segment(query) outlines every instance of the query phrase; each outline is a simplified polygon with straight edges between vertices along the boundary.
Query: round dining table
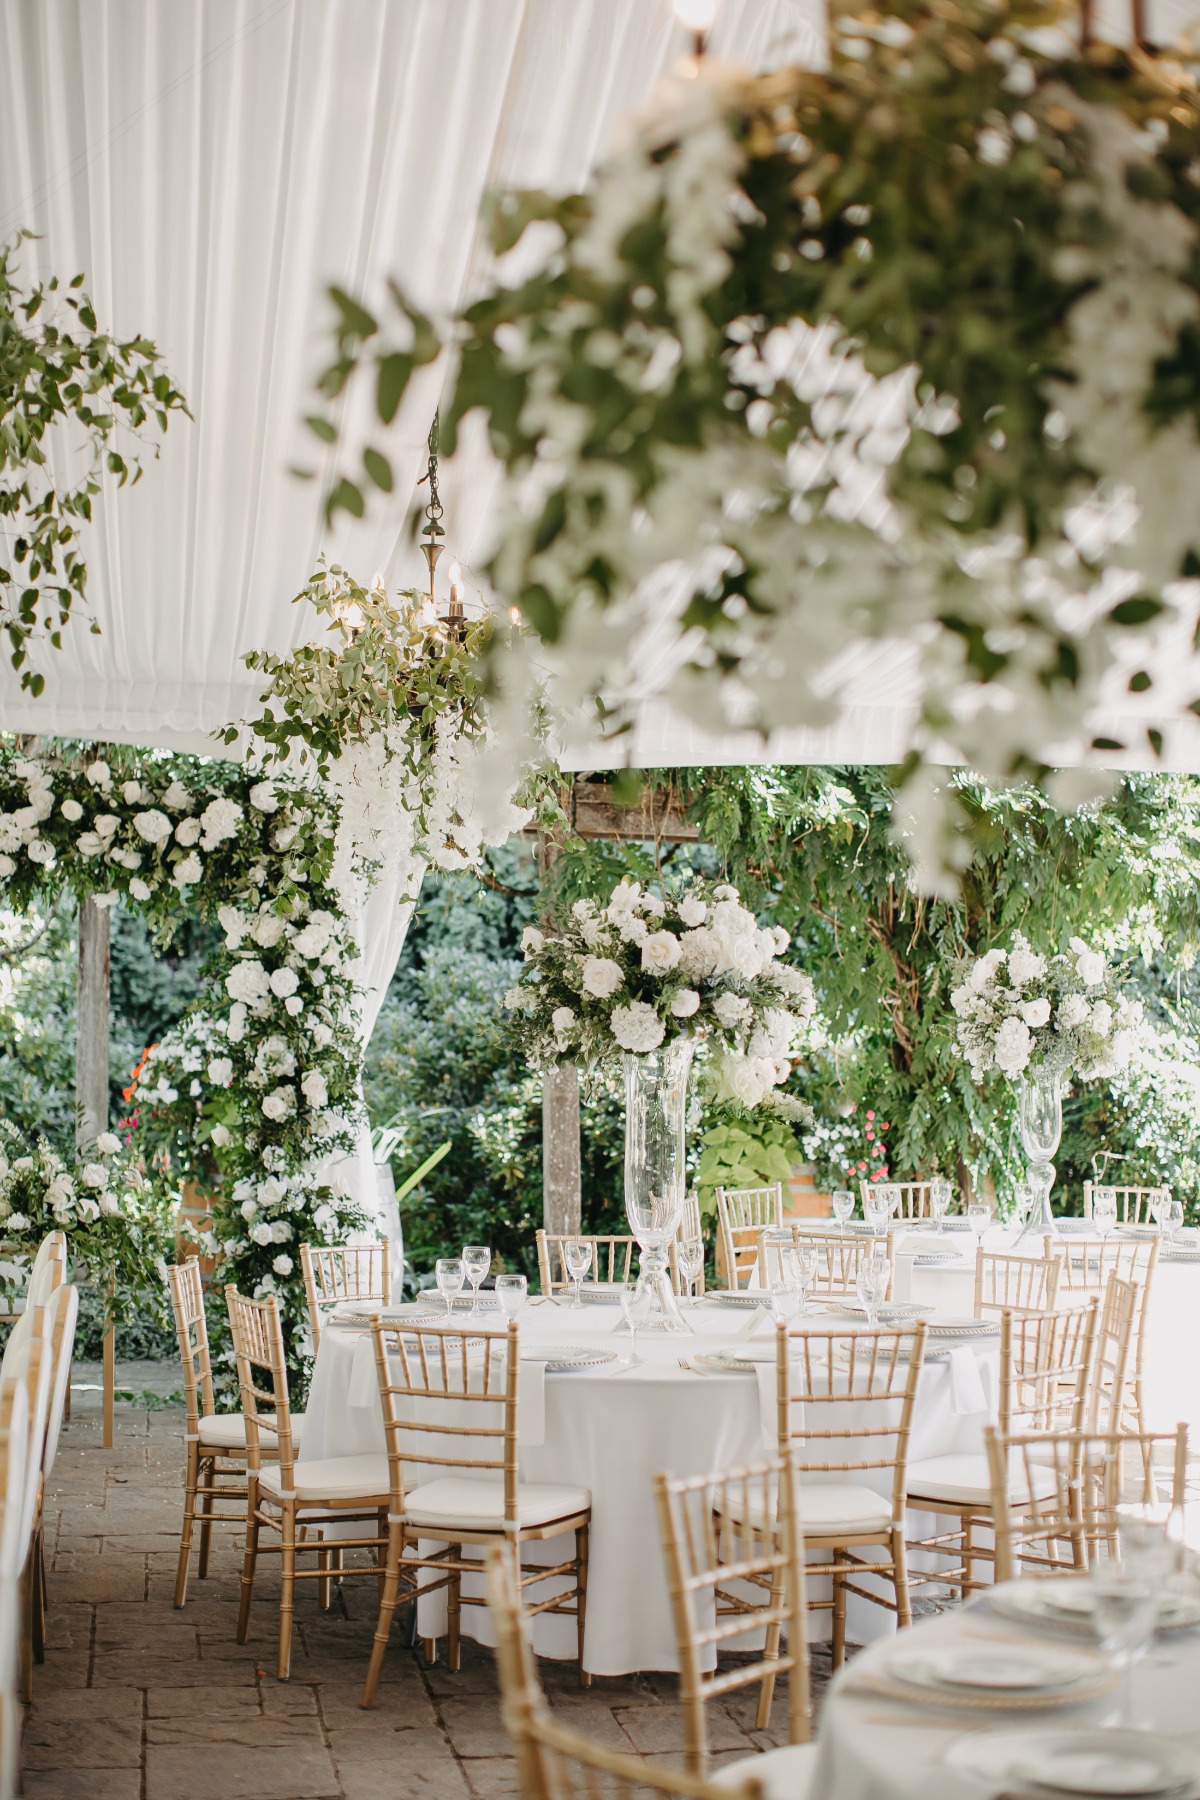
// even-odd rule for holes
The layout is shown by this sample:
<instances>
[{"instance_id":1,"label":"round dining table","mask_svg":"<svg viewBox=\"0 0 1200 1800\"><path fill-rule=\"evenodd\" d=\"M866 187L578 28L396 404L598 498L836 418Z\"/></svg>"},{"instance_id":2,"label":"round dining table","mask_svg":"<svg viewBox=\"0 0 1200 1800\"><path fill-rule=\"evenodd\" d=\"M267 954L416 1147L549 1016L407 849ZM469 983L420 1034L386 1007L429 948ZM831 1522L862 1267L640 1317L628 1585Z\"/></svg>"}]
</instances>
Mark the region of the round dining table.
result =
<instances>
[{"instance_id":1,"label":"round dining table","mask_svg":"<svg viewBox=\"0 0 1200 1800\"><path fill-rule=\"evenodd\" d=\"M678 1662L652 1486L655 1471L691 1477L775 1454L774 1324L766 1313L712 1301L688 1303L689 1337L639 1335L640 1365L628 1366L630 1343L618 1306L532 1298L519 1319L522 1359L518 1391L520 1476L523 1481L582 1483L592 1495L585 1665L594 1675L620 1675L643 1670L677 1670ZM322 1332L307 1405L301 1460L381 1452L385 1447L370 1333L364 1325L326 1325ZM910 1443L911 1459L982 1451L982 1429L995 1412L996 1341L993 1336L959 1346L921 1368ZM539 1655L575 1658L574 1619L543 1614L535 1622L535 1647ZM892 1614L851 1595L847 1634L858 1642L895 1629ZM593 1350L616 1360L549 1372L542 1359L547 1346ZM419 1629L424 1637L444 1632L444 1594L421 1601ZM470 1606L463 1613L463 1631L490 1642L486 1608ZM815 1312L807 1322L814 1329L854 1330L850 1316ZM526 1545L526 1560L560 1560L563 1541ZM751 1368L712 1368L699 1359L726 1353L754 1361ZM493 1310L486 1322L500 1325L501 1315Z\"/></svg>"},{"instance_id":2,"label":"round dining table","mask_svg":"<svg viewBox=\"0 0 1200 1800\"><path fill-rule=\"evenodd\" d=\"M1013 1583L856 1654L830 1686L822 1709L818 1758L809 1793L844 1800L1003 1800L1121 1794L1192 1800L1200 1793L1200 1719L1194 1701L1200 1679L1200 1629L1161 1631L1131 1675L1126 1721L1146 1738L1132 1738L1114 1729L1120 1696L1107 1665L1085 1631L1020 1625L1000 1610ZM1029 1669L1049 1653L1093 1658L1097 1679L1083 1684L1095 1697L1062 1704L1012 1691L975 1698L962 1687L944 1701L903 1692L905 1674L931 1652L956 1658L960 1675L969 1658L1015 1657ZM1152 1779L1151 1764L1164 1751L1194 1769L1194 1779L1167 1790ZM1036 1782L1063 1755L1071 1757L1063 1775L1081 1786L1048 1788ZM1118 1749L1128 1768L1123 1780L1107 1762ZM1135 1764L1143 1747L1148 1756L1140 1781ZM1022 1779L1005 1770L1006 1763L1027 1772ZM1075 1745L1061 1745L1062 1734L1071 1734ZM768 1789L767 1800L785 1799Z\"/></svg>"}]
</instances>

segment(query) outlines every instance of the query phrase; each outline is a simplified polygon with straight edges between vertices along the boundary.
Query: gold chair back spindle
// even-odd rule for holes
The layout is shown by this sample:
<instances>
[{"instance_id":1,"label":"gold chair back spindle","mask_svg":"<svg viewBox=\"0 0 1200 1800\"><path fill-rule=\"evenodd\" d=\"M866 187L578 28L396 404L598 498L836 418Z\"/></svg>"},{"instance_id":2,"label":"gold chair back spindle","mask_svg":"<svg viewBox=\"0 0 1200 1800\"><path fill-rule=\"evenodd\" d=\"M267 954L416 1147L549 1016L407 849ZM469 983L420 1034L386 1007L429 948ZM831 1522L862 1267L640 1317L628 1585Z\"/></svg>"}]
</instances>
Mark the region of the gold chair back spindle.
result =
<instances>
[{"instance_id":1,"label":"gold chair back spindle","mask_svg":"<svg viewBox=\"0 0 1200 1800\"><path fill-rule=\"evenodd\" d=\"M378 1300L384 1307L391 1304L390 1246L384 1241L368 1245L336 1246L301 1245L300 1253L314 1353L319 1346L324 1312L344 1300Z\"/></svg>"},{"instance_id":2,"label":"gold chair back spindle","mask_svg":"<svg viewBox=\"0 0 1200 1800\"><path fill-rule=\"evenodd\" d=\"M793 1243L814 1249L817 1261L814 1281L809 1291L813 1300L855 1300L858 1276L863 1263L881 1249L889 1260L889 1276L886 1299L893 1298L897 1233L886 1233L878 1236L859 1233L844 1237L817 1231L800 1224L791 1226Z\"/></svg>"},{"instance_id":3,"label":"gold chair back spindle","mask_svg":"<svg viewBox=\"0 0 1200 1800\"><path fill-rule=\"evenodd\" d=\"M719 1244L726 1285L732 1290L749 1285L758 1259L759 1235L764 1228L783 1226L782 1184L777 1182L765 1187L737 1190L718 1187L716 1193Z\"/></svg>"},{"instance_id":4,"label":"gold chair back spindle","mask_svg":"<svg viewBox=\"0 0 1200 1800\"><path fill-rule=\"evenodd\" d=\"M591 1245L592 1261L584 1280L591 1282L619 1282L633 1279L633 1258L638 1249L637 1242L632 1236L616 1234L571 1233L551 1234L539 1228L536 1235L541 1292L548 1295L571 1290L574 1284L566 1270L563 1248L569 1241Z\"/></svg>"}]
</instances>

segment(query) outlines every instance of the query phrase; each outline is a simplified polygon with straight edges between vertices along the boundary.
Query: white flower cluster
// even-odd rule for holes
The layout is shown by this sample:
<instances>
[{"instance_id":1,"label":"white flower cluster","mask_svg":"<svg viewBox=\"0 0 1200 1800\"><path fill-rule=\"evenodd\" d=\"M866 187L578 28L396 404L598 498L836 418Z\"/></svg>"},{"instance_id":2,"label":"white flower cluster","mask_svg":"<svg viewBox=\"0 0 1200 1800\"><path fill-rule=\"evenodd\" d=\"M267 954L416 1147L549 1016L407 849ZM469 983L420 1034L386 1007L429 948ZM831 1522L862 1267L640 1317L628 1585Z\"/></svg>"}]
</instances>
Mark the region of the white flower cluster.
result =
<instances>
[{"instance_id":1,"label":"white flower cluster","mask_svg":"<svg viewBox=\"0 0 1200 1800\"><path fill-rule=\"evenodd\" d=\"M799 1040L816 1007L813 988L807 975L780 960L791 940L781 928L762 928L731 886L693 883L676 895L658 896L626 878L602 907L587 899L575 902L568 926L558 933L527 927L522 945L526 965L519 984L504 997L512 1027L537 1067L568 1059L596 1067L622 1053L645 1055L685 1032L707 1042L718 1096L749 1109L767 1103L790 1074Z\"/></svg>"},{"instance_id":2,"label":"white flower cluster","mask_svg":"<svg viewBox=\"0 0 1200 1800\"><path fill-rule=\"evenodd\" d=\"M1063 1077L1077 1074L1083 1079L1107 1078L1125 1066L1144 1013L1140 1002L1121 996L1104 954L1072 936L1067 951L1050 957L1034 950L1021 933L1016 933L1010 950L995 947L970 965L950 997L957 1023L957 1038L977 1081L994 1069L1012 1079L1032 1068L1044 1068Z\"/></svg>"}]
</instances>

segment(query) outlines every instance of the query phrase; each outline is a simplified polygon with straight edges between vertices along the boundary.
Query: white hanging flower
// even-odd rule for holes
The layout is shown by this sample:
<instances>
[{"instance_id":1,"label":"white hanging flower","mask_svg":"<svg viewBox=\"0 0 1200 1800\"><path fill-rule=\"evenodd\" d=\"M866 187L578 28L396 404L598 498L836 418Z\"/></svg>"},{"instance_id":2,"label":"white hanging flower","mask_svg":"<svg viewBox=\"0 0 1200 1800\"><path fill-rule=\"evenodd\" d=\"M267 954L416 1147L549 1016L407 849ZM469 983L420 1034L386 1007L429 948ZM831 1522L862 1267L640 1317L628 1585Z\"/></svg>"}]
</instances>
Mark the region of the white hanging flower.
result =
<instances>
[{"instance_id":1,"label":"white hanging flower","mask_svg":"<svg viewBox=\"0 0 1200 1800\"><path fill-rule=\"evenodd\" d=\"M226 1057L216 1057L209 1062L207 1072L209 1081L215 1086L226 1087L233 1081L233 1065L232 1060Z\"/></svg>"},{"instance_id":2,"label":"white hanging flower","mask_svg":"<svg viewBox=\"0 0 1200 1800\"><path fill-rule=\"evenodd\" d=\"M108 764L100 758L86 767L85 773L86 778L94 787L107 788L111 778L111 772Z\"/></svg>"},{"instance_id":3,"label":"white hanging flower","mask_svg":"<svg viewBox=\"0 0 1200 1800\"><path fill-rule=\"evenodd\" d=\"M54 846L46 840L34 838L26 846L27 855L34 863L48 868L53 866L56 860L56 852Z\"/></svg>"},{"instance_id":4,"label":"white hanging flower","mask_svg":"<svg viewBox=\"0 0 1200 1800\"><path fill-rule=\"evenodd\" d=\"M729 992L724 992L717 997L713 1004L713 1012L722 1026L729 1029L734 1027L748 1018L752 1010L750 1002L742 996Z\"/></svg>"},{"instance_id":5,"label":"white hanging flower","mask_svg":"<svg viewBox=\"0 0 1200 1800\"><path fill-rule=\"evenodd\" d=\"M603 999L610 997L623 985L623 974L619 963L607 958L588 957L583 960L581 979L583 991L596 998Z\"/></svg>"},{"instance_id":6,"label":"white hanging flower","mask_svg":"<svg viewBox=\"0 0 1200 1800\"><path fill-rule=\"evenodd\" d=\"M695 990L684 988L676 992L671 1001L670 1010L673 1016L677 1018L687 1018L693 1016L698 1010L701 1004L700 996Z\"/></svg>"},{"instance_id":7,"label":"white hanging flower","mask_svg":"<svg viewBox=\"0 0 1200 1800\"><path fill-rule=\"evenodd\" d=\"M274 1258L272 1266L275 1273L281 1276L287 1276L291 1274L293 1267L293 1260L290 1255L283 1253Z\"/></svg>"},{"instance_id":8,"label":"white hanging flower","mask_svg":"<svg viewBox=\"0 0 1200 1800\"><path fill-rule=\"evenodd\" d=\"M241 806L231 799L222 796L214 799L206 806L199 818L203 832L202 847L205 851L211 851L224 841L236 836L238 827L244 815Z\"/></svg>"},{"instance_id":9,"label":"white hanging flower","mask_svg":"<svg viewBox=\"0 0 1200 1800\"><path fill-rule=\"evenodd\" d=\"M130 881L129 890L132 898L140 902L146 902L151 898L153 890L145 880L135 875Z\"/></svg>"},{"instance_id":10,"label":"white hanging flower","mask_svg":"<svg viewBox=\"0 0 1200 1800\"><path fill-rule=\"evenodd\" d=\"M269 979L270 987L273 993L279 998L285 999L290 996L295 994L299 984L299 979L295 971L289 967L283 967L272 972Z\"/></svg>"},{"instance_id":11,"label":"white hanging flower","mask_svg":"<svg viewBox=\"0 0 1200 1800\"><path fill-rule=\"evenodd\" d=\"M659 1047L665 1038L665 1025L652 1006L636 1000L626 1005L614 1008L610 1017L610 1028L614 1037L622 1049L634 1053L646 1053Z\"/></svg>"},{"instance_id":12,"label":"white hanging flower","mask_svg":"<svg viewBox=\"0 0 1200 1800\"><path fill-rule=\"evenodd\" d=\"M172 827L170 819L159 809L150 809L134 815L133 822L134 829L143 840L153 845L164 841L171 835Z\"/></svg>"},{"instance_id":13,"label":"white hanging flower","mask_svg":"<svg viewBox=\"0 0 1200 1800\"><path fill-rule=\"evenodd\" d=\"M96 1140L96 1148L101 1154L110 1155L119 1153L121 1146L119 1137L111 1132L101 1132Z\"/></svg>"},{"instance_id":14,"label":"white hanging flower","mask_svg":"<svg viewBox=\"0 0 1200 1800\"><path fill-rule=\"evenodd\" d=\"M641 964L643 969L651 973L660 974L667 973L676 966L680 958L680 941L673 933L663 930L647 936L641 945Z\"/></svg>"},{"instance_id":15,"label":"white hanging flower","mask_svg":"<svg viewBox=\"0 0 1200 1800\"><path fill-rule=\"evenodd\" d=\"M201 831L200 822L194 817L184 817L175 828L175 839L183 847L191 847L198 843Z\"/></svg>"},{"instance_id":16,"label":"white hanging flower","mask_svg":"<svg viewBox=\"0 0 1200 1800\"><path fill-rule=\"evenodd\" d=\"M60 809L63 817L70 823L77 823L84 815L84 810L78 801L72 798L67 798L62 803Z\"/></svg>"},{"instance_id":17,"label":"white hanging flower","mask_svg":"<svg viewBox=\"0 0 1200 1800\"><path fill-rule=\"evenodd\" d=\"M174 865L173 878L174 884L181 889L186 886L195 885L200 882L203 876L203 865L201 859L194 851Z\"/></svg>"}]
</instances>

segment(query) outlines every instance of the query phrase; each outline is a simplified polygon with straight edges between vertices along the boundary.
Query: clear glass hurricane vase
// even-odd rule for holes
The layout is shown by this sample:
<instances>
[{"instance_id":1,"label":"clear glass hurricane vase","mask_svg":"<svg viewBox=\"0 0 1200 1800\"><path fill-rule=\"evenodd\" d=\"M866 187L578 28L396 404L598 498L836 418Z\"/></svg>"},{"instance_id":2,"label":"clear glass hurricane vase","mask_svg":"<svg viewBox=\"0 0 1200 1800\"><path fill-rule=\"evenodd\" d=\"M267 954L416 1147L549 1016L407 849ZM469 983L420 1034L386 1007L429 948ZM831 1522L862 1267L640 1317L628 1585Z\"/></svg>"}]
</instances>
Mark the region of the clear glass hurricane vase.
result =
<instances>
[{"instance_id":1,"label":"clear glass hurricane vase","mask_svg":"<svg viewBox=\"0 0 1200 1800\"><path fill-rule=\"evenodd\" d=\"M625 1204L630 1230L641 1248L639 1286L649 1290L649 1305L638 1329L643 1333L691 1333L678 1307L668 1275L669 1247L676 1233L686 1191L685 1124L688 1079L694 1048L691 1038L682 1035L656 1051L624 1055L626 1113L625 1132Z\"/></svg>"},{"instance_id":2,"label":"clear glass hurricane vase","mask_svg":"<svg viewBox=\"0 0 1200 1800\"><path fill-rule=\"evenodd\" d=\"M1059 1146L1062 1130L1062 1095L1060 1074L1044 1069L1033 1070L1022 1082L1020 1096L1020 1130L1023 1147L1029 1159L1028 1180L1034 1192L1034 1201L1020 1237L1058 1235L1050 1204L1050 1194L1056 1172L1052 1159Z\"/></svg>"}]
</instances>

